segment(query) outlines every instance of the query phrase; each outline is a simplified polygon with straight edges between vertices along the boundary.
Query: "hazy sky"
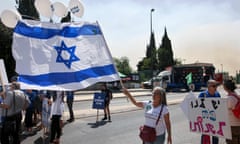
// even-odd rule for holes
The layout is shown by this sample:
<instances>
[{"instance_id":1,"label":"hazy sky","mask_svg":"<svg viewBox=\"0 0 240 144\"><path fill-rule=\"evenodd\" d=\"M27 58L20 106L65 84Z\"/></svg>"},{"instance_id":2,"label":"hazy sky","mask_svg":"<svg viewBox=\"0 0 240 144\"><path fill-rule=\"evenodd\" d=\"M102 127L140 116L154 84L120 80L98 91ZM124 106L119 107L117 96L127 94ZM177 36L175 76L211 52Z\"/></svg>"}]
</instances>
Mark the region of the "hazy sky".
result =
<instances>
[{"instance_id":1,"label":"hazy sky","mask_svg":"<svg viewBox=\"0 0 240 144\"><path fill-rule=\"evenodd\" d=\"M240 70L240 15L240 0L82 0L84 7L84 14L82 18L73 17L75 21L89 21L93 22L98 21L102 29L109 48L113 57L119 58L126 55L129 58L131 67L136 70L136 64L145 56L146 50L146 46L149 42L150 34L150 11L153 7L155 10L152 14L153 29L155 34L155 38L157 47L161 44L161 40L164 33L164 27L166 26L169 38L171 39L174 58L182 59L184 63L205 62L213 63L216 68L216 72L224 70L230 72L231 75L235 75L236 71ZM0 13L5 9L14 9L15 5L15 0L9 0L0 5ZM69 0L52 0L52 2L63 2L67 7ZM54 21L58 22L59 18Z\"/></svg>"}]
</instances>

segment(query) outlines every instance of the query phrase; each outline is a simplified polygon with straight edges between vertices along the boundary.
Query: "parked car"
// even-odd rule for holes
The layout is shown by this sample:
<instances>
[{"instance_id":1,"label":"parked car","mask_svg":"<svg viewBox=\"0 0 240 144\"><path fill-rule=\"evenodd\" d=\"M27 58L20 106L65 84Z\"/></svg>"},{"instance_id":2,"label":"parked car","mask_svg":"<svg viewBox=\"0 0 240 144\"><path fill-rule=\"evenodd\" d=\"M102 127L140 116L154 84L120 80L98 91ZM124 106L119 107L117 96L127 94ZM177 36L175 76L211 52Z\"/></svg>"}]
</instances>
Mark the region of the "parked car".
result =
<instances>
[{"instance_id":1,"label":"parked car","mask_svg":"<svg viewBox=\"0 0 240 144\"><path fill-rule=\"evenodd\" d=\"M150 79L150 80L143 82L142 83L142 88L147 89L152 89L152 80L154 79Z\"/></svg>"},{"instance_id":2,"label":"parked car","mask_svg":"<svg viewBox=\"0 0 240 144\"><path fill-rule=\"evenodd\" d=\"M161 80L160 77L154 77L149 80L142 83L142 87L146 89L152 89L152 88L157 86L161 86L160 83Z\"/></svg>"}]
</instances>

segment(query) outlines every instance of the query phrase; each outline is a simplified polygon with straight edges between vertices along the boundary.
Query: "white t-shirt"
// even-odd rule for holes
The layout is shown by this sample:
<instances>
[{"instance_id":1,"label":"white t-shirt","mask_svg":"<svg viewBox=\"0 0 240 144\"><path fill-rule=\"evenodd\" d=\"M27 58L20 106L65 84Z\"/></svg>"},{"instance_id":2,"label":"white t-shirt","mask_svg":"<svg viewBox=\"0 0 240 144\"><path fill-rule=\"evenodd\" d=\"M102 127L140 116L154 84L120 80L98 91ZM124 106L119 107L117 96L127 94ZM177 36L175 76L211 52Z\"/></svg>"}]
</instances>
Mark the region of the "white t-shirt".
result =
<instances>
[{"instance_id":1,"label":"white t-shirt","mask_svg":"<svg viewBox=\"0 0 240 144\"><path fill-rule=\"evenodd\" d=\"M229 120L231 126L240 126L240 119L236 118L233 113L232 110L233 108L234 110L236 103L237 105L238 99L233 96L228 96L227 98L228 106Z\"/></svg>"},{"instance_id":2,"label":"white t-shirt","mask_svg":"<svg viewBox=\"0 0 240 144\"><path fill-rule=\"evenodd\" d=\"M168 108L165 104L163 107L162 106L162 105L157 106L159 107L154 108L152 104L152 103L147 102L143 102L145 111L145 121L144 125L151 127L155 127L156 129L156 135L159 136L157 135L161 135L165 132L166 128L166 125L164 119L164 115L169 113ZM156 127L156 122L158 117L160 113L161 107L162 108L163 108L160 118L157 125Z\"/></svg>"},{"instance_id":3,"label":"white t-shirt","mask_svg":"<svg viewBox=\"0 0 240 144\"><path fill-rule=\"evenodd\" d=\"M61 92L58 91L57 93L57 97L55 101L52 103L51 110L51 116L54 115L61 115L61 117L63 113L63 109L62 102L63 104Z\"/></svg>"}]
</instances>

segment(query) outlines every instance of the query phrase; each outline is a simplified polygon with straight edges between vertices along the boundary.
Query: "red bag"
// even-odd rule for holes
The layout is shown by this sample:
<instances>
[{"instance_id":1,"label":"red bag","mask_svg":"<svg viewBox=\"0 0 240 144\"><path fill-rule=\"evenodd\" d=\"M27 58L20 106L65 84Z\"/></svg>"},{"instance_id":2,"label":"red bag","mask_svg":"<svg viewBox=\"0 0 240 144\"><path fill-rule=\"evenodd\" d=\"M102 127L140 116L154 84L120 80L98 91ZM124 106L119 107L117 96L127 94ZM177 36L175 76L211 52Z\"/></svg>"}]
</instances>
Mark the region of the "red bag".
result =
<instances>
[{"instance_id":1,"label":"red bag","mask_svg":"<svg viewBox=\"0 0 240 144\"><path fill-rule=\"evenodd\" d=\"M237 95L233 94L232 96L233 96L238 99L237 105L236 103L234 110L233 108L232 111L233 113L236 118L240 119L240 99Z\"/></svg>"},{"instance_id":2,"label":"red bag","mask_svg":"<svg viewBox=\"0 0 240 144\"><path fill-rule=\"evenodd\" d=\"M139 135L142 140L142 141L147 142L154 142L156 139L156 132L155 128L154 128L147 126L143 125L145 126L141 126L140 129L140 134Z\"/></svg>"},{"instance_id":3,"label":"red bag","mask_svg":"<svg viewBox=\"0 0 240 144\"><path fill-rule=\"evenodd\" d=\"M156 130L155 128L144 125L145 126L141 126L140 129L140 133L139 135L143 142L154 142L156 139ZM161 115L163 108L164 105L162 104L160 112L157 119L156 124L157 125Z\"/></svg>"},{"instance_id":4,"label":"red bag","mask_svg":"<svg viewBox=\"0 0 240 144\"><path fill-rule=\"evenodd\" d=\"M210 136L208 135L202 135L202 144L210 144Z\"/></svg>"}]
</instances>

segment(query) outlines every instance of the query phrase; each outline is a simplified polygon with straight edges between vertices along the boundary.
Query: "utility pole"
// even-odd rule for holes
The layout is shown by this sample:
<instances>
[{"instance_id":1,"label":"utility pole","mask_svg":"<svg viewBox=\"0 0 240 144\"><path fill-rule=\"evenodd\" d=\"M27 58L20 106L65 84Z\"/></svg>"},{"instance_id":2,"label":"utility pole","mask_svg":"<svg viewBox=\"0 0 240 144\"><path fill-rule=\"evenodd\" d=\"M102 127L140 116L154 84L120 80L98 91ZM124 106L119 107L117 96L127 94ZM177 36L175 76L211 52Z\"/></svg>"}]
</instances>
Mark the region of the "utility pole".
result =
<instances>
[{"instance_id":1,"label":"utility pole","mask_svg":"<svg viewBox=\"0 0 240 144\"><path fill-rule=\"evenodd\" d=\"M150 36L152 33L152 13L153 13L155 9L152 8L150 12Z\"/></svg>"},{"instance_id":2,"label":"utility pole","mask_svg":"<svg viewBox=\"0 0 240 144\"><path fill-rule=\"evenodd\" d=\"M152 83L152 88L154 88L153 83L154 85L154 78L153 80L154 74L154 65L153 58L152 54L153 56L153 51L151 47L151 64L152 74L152 78L151 85ZM151 37L153 32L152 27L152 13L153 13L155 9L152 8L150 11L150 47L151 45Z\"/></svg>"}]
</instances>

